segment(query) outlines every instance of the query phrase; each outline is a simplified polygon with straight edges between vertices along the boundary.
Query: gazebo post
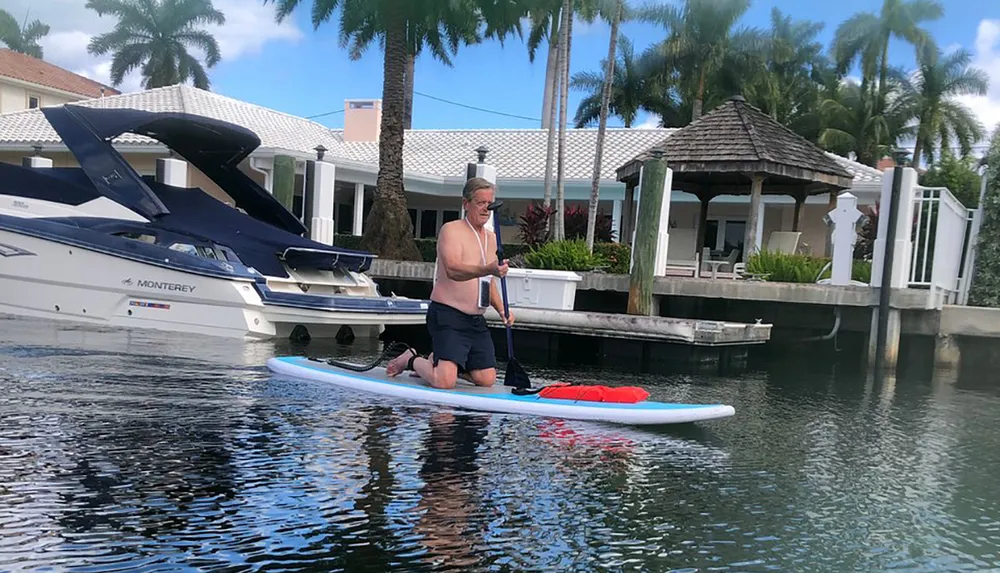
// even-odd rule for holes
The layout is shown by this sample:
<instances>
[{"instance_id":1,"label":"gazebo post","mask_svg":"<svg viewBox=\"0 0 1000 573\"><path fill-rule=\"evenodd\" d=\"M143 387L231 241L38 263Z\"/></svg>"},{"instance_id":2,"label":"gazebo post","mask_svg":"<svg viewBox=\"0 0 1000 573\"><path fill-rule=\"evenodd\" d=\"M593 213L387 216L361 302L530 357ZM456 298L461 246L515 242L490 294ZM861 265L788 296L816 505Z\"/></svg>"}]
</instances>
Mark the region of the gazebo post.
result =
<instances>
[{"instance_id":1,"label":"gazebo post","mask_svg":"<svg viewBox=\"0 0 1000 573\"><path fill-rule=\"evenodd\" d=\"M752 181L751 185L750 206L745 231L744 246L742 256L742 262L746 263L756 249L756 243L758 220L760 212L760 205L762 197L762 186L766 176L759 173L754 173L749 175Z\"/></svg>"},{"instance_id":2,"label":"gazebo post","mask_svg":"<svg viewBox=\"0 0 1000 573\"><path fill-rule=\"evenodd\" d=\"M619 235L619 243L628 245L632 245L632 237L636 216L634 202L634 197L636 186L631 178L624 182L625 188L621 210L621 216L618 233Z\"/></svg>"},{"instance_id":3,"label":"gazebo post","mask_svg":"<svg viewBox=\"0 0 1000 573\"><path fill-rule=\"evenodd\" d=\"M793 196L795 200L795 205L793 219L793 228L792 230L797 232L801 230L804 203L805 199L805 193L804 190L795 193Z\"/></svg>"},{"instance_id":4,"label":"gazebo post","mask_svg":"<svg viewBox=\"0 0 1000 573\"><path fill-rule=\"evenodd\" d=\"M706 238L706 232L709 204L714 195L708 192L701 192L696 194L700 201L700 210L697 229L696 250L695 254L697 263L695 278L700 277L702 266L705 262L701 259L701 255L705 246Z\"/></svg>"}]
</instances>

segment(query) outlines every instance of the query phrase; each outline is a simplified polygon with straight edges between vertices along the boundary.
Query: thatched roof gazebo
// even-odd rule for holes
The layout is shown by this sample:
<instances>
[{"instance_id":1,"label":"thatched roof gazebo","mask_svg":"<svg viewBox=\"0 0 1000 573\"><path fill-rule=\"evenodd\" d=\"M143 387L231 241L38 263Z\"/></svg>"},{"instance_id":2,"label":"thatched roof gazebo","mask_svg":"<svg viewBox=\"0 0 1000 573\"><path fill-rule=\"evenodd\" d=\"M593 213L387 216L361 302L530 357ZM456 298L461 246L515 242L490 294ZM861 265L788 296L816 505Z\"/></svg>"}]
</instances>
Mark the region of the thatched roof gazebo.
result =
<instances>
[{"instance_id":1,"label":"thatched roof gazebo","mask_svg":"<svg viewBox=\"0 0 1000 573\"><path fill-rule=\"evenodd\" d=\"M704 248L708 205L712 198L722 195L751 195L744 245L743 260L749 255L755 245L756 230L762 195L789 195L795 199L794 231L800 229L803 204L808 196L826 193L834 194L853 185L853 177L818 147L746 102L742 96L734 96L720 106L670 135L665 141L643 152L617 170L617 180L626 184L627 192L622 237L631 236L633 190L638 184L642 162L650 158L653 150L662 151L668 167L673 170L672 188L694 194L701 200L696 253Z\"/></svg>"}]
</instances>

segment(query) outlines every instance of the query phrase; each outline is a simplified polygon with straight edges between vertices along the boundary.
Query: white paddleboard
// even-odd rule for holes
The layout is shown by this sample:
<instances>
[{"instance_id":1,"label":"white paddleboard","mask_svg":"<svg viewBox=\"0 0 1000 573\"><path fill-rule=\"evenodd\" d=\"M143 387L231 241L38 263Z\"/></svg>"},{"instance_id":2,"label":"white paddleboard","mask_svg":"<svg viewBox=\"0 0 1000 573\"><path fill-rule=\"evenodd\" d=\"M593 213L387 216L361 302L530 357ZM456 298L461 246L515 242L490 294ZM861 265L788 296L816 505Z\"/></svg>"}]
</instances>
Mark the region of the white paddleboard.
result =
<instances>
[{"instance_id":1,"label":"white paddleboard","mask_svg":"<svg viewBox=\"0 0 1000 573\"><path fill-rule=\"evenodd\" d=\"M322 361L299 356L269 358L267 365L270 370L278 374L334 384L343 387L424 402L482 411L543 416L558 418L642 425L651 425L694 422L731 416L736 412L732 406L721 404L694 404L647 401L631 404L544 398L534 394L522 396L511 393L511 387L503 385L501 379L491 388L478 387L460 378L456 388L448 390L436 389L408 371L391 378L386 375L384 367L377 367L362 373L340 368Z\"/></svg>"}]
</instances>

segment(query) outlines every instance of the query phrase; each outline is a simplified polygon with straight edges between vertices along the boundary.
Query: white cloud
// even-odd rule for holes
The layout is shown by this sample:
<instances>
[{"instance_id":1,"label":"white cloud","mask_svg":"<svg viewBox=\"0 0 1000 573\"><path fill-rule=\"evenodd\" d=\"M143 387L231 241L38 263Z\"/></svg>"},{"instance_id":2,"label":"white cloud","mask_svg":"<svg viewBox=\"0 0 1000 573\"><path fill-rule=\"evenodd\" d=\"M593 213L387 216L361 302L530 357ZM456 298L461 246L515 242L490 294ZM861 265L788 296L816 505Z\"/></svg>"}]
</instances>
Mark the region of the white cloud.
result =
<instances>
[{"instance_id":1,"label":"white cloud","mask_svg":"<svg viewBox=\"0 0 1000 573\"><path fill-rule=\"evenodd\" d=\"M635 129L644 129L659 128L661 119L657 114L650 114L647 118L640 123L632 126Z\"/></svg>"},{"instance_id":2,"label":"white cloud","mask_svg":"<svg viewBox=\"0 0 1000 573\"><path fill-rule=\"evenodd\" d=\"M979 23L975 44L973 65L983 70L989 75L990 83L988 94L984 96L961 96L957 99L971 109L979 118L989 133L1000 123L1000 20L983 20Z\"/></svg>"},{"instance_id":3,"label":"white cloud","mask_svg":"<svg viewBox=\"0 0 1000 573\"><path fill-rule=\"evenodd\" d=\"M100 17L92 10L85 8L86 0L3 0L4 8L21 21L26 15L31 20L38 19L50 26L50 33L41 40L46 60L79 74L110 85L110 54L99 58L88 53L86 47L92 37L111 30L117 22L113 16L107 15ZM297 41L303 37L303 33L290 18L278 25L274 20L274 4L265 5L245 0L214 0L215 7L226 15L226 23L222 26L205 26L206 30L213 34L219 44L223 63L249 55L258 55L267 43L275 41ZM141 78L137 72L132 72L117 89L127 92L141 89ZM192 50L197 57L204 57L200 51Z\"/></svg>"}]
</instances>

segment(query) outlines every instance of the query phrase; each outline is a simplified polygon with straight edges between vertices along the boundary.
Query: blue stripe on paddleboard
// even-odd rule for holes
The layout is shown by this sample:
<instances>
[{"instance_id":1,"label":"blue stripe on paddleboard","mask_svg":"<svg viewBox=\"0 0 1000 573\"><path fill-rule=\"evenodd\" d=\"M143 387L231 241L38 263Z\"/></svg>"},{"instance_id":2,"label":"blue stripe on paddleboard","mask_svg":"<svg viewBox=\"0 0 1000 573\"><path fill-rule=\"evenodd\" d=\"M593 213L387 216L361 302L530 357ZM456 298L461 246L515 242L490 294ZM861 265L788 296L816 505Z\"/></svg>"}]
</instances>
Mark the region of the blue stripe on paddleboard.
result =
<instances>
[{"instance_id":1,"label":"blue stripe on paddleboard","mask_svg":"<svg viewBox=\"0 0 1000 573\"><path fill-rule=\"evenodd\" d=\"M519 396L509 393L501 394L469 394L479 397L501 400L508 400L522 402L537 402L554 405L570 405L599 408L606 408L624 410L670 410L712 408L723 406L722 404L698 404L670 403L647 401L633 404L628 403L595 402L545 398L536 395ZM335 374L364 382L418 389L429 392L457 393L453 390L439 389L427 386L408 384L371 378L348 371L341 370L334 367L325 367L306 358L294 357L275 357L276 360L318 372Z\"/></svg>"}]
</instances>

